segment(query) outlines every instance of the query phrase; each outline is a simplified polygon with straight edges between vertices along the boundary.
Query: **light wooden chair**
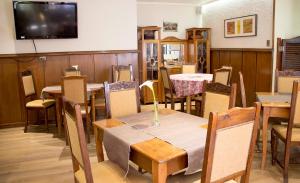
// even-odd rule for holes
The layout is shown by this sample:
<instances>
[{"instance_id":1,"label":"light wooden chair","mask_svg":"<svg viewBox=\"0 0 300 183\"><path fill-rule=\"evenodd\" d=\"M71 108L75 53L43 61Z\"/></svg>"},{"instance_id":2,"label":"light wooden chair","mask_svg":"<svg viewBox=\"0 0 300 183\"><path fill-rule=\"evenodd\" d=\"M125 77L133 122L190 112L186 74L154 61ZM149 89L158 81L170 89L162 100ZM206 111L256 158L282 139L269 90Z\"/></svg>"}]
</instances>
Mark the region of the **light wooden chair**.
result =
<instances>
[{"instance_id":1,"label":"light wooden chair","mask_svg":"<svg viewBox=\"0 0 300 183\"><path fill-rule=\"evenodd\" d=\"M240 89L241 95L242 105L244 108L247 107L246 99L246 95L244 81L242 72L239 72Z\"/></svg>"},{"instance_id":2,"label":"light wooden chair","mask_svg":"<svg viewBox=\"0 0 300 183\"><path fill-rule=\"evenodd\" d=\"M276 82L275 90L280 93L292 93L293 83L294 80L300 80L300 71L296 71L290 70L280 71L276 70L276 75L275 80L276 78L275 84Z\"/></svg>"},{"instance_id":3,"label":"light wooden chair","mask_svg":"<svg viewBox=\"0 0 300 183\"><path fill-rule=\"evenodd\" d=\"M272 164L278 163L283 170L283 175L284 183L288 183L288 170L290 155L290 151L291 147L298 146L300 146L300 83L299 85L300 80L293 82L293 89L291 103L290 117L287 125L273 125L271 132L272 160ZM284 144L284 154L283 163L281 160L277 159L277 153L278 139L280 139Z\"/></svg>"},{"instance_id":4,"label":"light wooden chair","mask_svg":"<svg viewBox=\"0 0 300 183\"><path fill-rule=\"evenodd\" d=\"M87 93L87 89L86 76L68 76L70 77L65 77L63 78L62 87L62 93L64 97L68 100L81 105L81 112L84 117L85 117L86 121L86 123L88 142L90 142L90 133L91 127L90 116L91 108L89 105Z\"/></svg>"},{"instance_id":5,"label":"light wooden chair","mask_svg":"<svg viewBox=\"0 0 300 183\"><path fill-rule=\"evenodd\" d=\"M141 111L140 104L140 96L138 83L133 81L134 82L126 82L122 81L124 82L118 82L109 84L106 82L104 82L105 99L106 105L106 117L109 118L116 118L129 115L138 113Z\"/></svg>"},{"instance_id":6,"label":"light wooden chair","mask_svg":"<svg viewBox=\"0 0 300 183\"><path fill-rule=\"evenodd\" d=\"M224 112L231 108L235 107L236 95L236 84L234 83L230 86L225 85L218 83L207 83L207 81L204 81L204 92L202 96L201 112L201 116L207 119L209 118L209 114L212 112Z\"/></svg>"},{"instance_id":7,"label":"light wooden chair","mask_svg":"<svg viewBox=\"0 0 300 183\"><path fill-rule=\"evenodd\" d=\"M175 108L175 102L180 101L181 103L181 109L182 113L184 111L184 107L185 97L177 97L175 91L174 86L171 81L169 76L168 69L165 67L160 67L160 70L163 82L164 92L165 108L167 108L167 104L169 100L171 103L171 109L174 110Z\"/></svg>"},{"instance_id":8,"label":"light wooden chair","mask_svg":"<svg viewBox=\"0 0 300 183\"><path fill-rule=\"evenodd\" d=\"M27 70L25 71L20 73L19 78L20 76L20 80L22 91L25 101L26 119L24 131L26 134L29 123L29 111L36 110L38 115L40 111L44 111L44 117L45 124L47 131L49 131L48 124L48 109L52 107L55 109L55 100L51 99L37 99L38 97L36 93L35 83L34 82L34 78L31 71Z\"/></svg>"},{"instance_id":9,"label":"light wooden chair","mask_svg":"<svg viewBox=\"0 0 300 183\"><path fill-rule=\"evenodd\" d=\"M66 69L64 73L65 78L66 77L71 76L80 76L81 75L80 70L74 69L76 68L71 67L71 68Z\"/></svg>"},{"instance_id":10,"label":"light wooden chair","mask_svg":"<svg viewBox=\"0 0 300 183\"><path fill-rule=\"evenodd\" d=\"M197 72L197 65L195 64L183 64L182 67L182 74L192 74Z\"/></svg>"},{"instance_id":11,"label":"light wooden chair","mask_svg":"<svg viewBox=\"0 0 300 183\"><path fill-rule=\"evenodd\" d=\"M134 81L133 74L133 67L130 63L128 66L122 65L114 65L112 66L113 82L124 81Z\"/></svg>"},{"instance_id":12,"label":"light wooden chair","mask_svg":"<svg viewBox=\"0 0 300 183\"><path fill-rule=\"evenodd\" d=\"M150 182L148 180L137 172L132 169L129 172L125 180L125 173L120 167L109 160L94 164L91 164L89 159L88 150L85 138L83 125L82 122L81 109L80 105L72 103L64 98L64 112L65 116L66 126L68 137L70 144L71 153L72 157L73 169L75 182L82 183L90 183L105 182L109 183L128 182L135 182L139 183Z\"/></svg>"},{"instance_id":13,"label":"light wooden chair","mask_svg":"<svg viewBox=\"0 0 300 183\"><path fill-rule=\"evenodd\" d=\"M245 108L234 108L224 113L210 113L205 149L203 166L201 178L201 183L222 182L226 182L235 183L237 178L241 177L240 183L248 183L254 154L255 145L257 134L257 129L259 124L260 110L261 107L259 103L256 103L255 107Z\"/></svg>"},{"instance_id":14,"label":"light wooden chair","mask_svg":"<svg viewBox=\"0 0 300 183\"><path fill-rule=\"evenodd\" d=\"M224 68L219 68L221 69L216 69L213 74L213 80L212 82L216 83L220 83L224 85L230 85L231 79L231 75L232 69Z\"/></svg>"}]
</instances>

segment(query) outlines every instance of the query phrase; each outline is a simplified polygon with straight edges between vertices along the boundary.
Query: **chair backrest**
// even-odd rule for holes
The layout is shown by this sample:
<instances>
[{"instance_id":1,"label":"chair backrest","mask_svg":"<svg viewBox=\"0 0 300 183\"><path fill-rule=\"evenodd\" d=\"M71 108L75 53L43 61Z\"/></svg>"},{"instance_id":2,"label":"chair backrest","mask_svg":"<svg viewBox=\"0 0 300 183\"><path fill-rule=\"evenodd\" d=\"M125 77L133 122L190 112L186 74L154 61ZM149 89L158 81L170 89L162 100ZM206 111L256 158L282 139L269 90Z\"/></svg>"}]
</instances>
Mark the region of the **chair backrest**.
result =
<instances>
[{"instance_id":1,"label":"chair backrest","mask_svg":"<svg viewBox=\"0 0 300 183\"><path fill-rule=\"evenodd\" d=\"M129 66L121 65L113 65L112 67L113 73L112 71L113 75L113 82L125 81L130 82L128 81L132 81L134 80L133 75L133 68L131 64L127 65Z\"/></svg>"},{"instance_id":2,"label":"chair backrest","mask_svg":"<svg viewBox=\"0 0 300 183\"><path fill-rule=\"evenodd\" d=\"M230 86L224 85L220 83L207 83L207 81L204 81L204 91L203 95L202 104L201 116L207 119L209 118L210 111L211 112L224 112L231 108L235 106L236 96L236 84L234 83Z\"/></svg>"},{"instance_id":3,"label":"chair backrest","mask_svg":"<svg viewBox=\"0 0 300 183\"><path fill-rule=\"evenodd\" d=\"M232 69L222 68L218 69L217 68L214 72L213 77L213 82L218 83L220 83L226 85L230 85L231 75L231 73Z\"/></svg>"},{"instance_id":4,"label":"chair backrest","mask_svg":"<svg viewBox=\"0 0 300 183\"><path fill-rule=\"evenodd\" d=\"M66 68L64 75L64 76L68 77L66 76L81 76L80 70L75 69L77 68L72 67L67 69Z\"/></svg>"},{"instance_id":5,"label":"chair backrest","mask_svg":"<svg viewBox=\"0 0 300 183\"><path fill-rule=\"evenodd\" d=\"M202 172L201 183L221 182L225 182L236 178L241 177L241 182L245 183L249 182L249 178L254 152L260 113L260 103L256 103L255 107L245 108L234 108L224 113L210 113L205 150L203 167Z\"/></svg>"},{"instance_id":6,"label":"chair backrest","mask_svg":"<svg viewBox=\"0 0 300 183\"><path fill-rule=\"evenodd\" d=\"M192 73L196 73L197 72L197 68L196 64L191 65L193 64L183 64L182 67L182 73L185 74Z\"/></svg>"},{"instance_id":7,"label":"chair backrest","mask_svg":"<svg viewBox=\"0 0 300 183\"><path fill-rule=\"evenodd\" d=\"M242 101L242 105L243 107L247 107L246 99L246 95L244 81L242 72L239 72L240 87L241 97Z\"/></svg>"},{"instance_id":8,"label":"chair backrest","mask_svg":"<svg viewBox=\"0 0 300 183\"><path fill-rule=\"evenodd\" d=\"M107 118L116 118L129 115L138 113L141 111L140 104L140 96L138 83L133 81L134 82L127 82L121 81L123 82L118 82L109 84L106 82L104 82L105 98L106 108L106 112Z\"/></svg>"},{"instance_id":9,"label":"chair backrest","mask_svg":"<svg viewBox=\"0 0 300 183\"><path fill-rule=\"evenodd\" d=\"M160 67L160 70L163 82L164 92L167 93L171 93L172 96L173 94L174 88L172 87L174 87L170 79L168 69L165 67Z\"/></svg>"},{"instance_id":10,"label":"chair backrest","mask_svg":"<svg viewBox=\"0 0 300 183\"><path fill-rule=\"evenodd\" d=\"M86 76L71 76L67 77L64 77L63 79L62 86L62 90L63 96L65 96L67 100L73 101L74 103L83 104L87 105L87 91Z\"/></svg>"},{"instance_id":11,"label":"chair backrest","mask_svg":"<svg viewBox=\"0 0 300 183\"><path fill-rule=\"evenodd\" d=\"M293 126L294 127L300 127L300 84L300 80L298 80L293 82L293 89L291 101L291 108L290 117L288 125L288 129L287 133L288 137L287 139L291 140L291 135Z\"/></svg>"},{"instance_id":12,"label":"chair backrest","mask_svg":"<svg viewBox=\"0 0 300 183\"><path fill-rule=\"evenodd\" d=\"M68 100L64 97L63 102L64 113L65 119L65 125L67 132L68 137L72 156L73 169L74 173L78 171L79 169L83 170L85 175L85 179L87 183L93 183L93 181L90 161L89 157L88 152L85 136L83 124L81 113L80 105L74 103Z\"/></svg>"},{"instance_id":13,"label":"chair backrest","mask_svg":"<svg viewBox=\"0 0 300 183\"><path fill-rule=\"evenodd\" d=\"M31 71L27 70L20 73L20 75L21 84L23 91L23 93L25 97L29 97L35 95L36 95L36 91L34 81L34 79Z\"/></svg>"},{"instance_id":14,"label":"chair backrest","mask_svg":"<svg viewBox=\"0 0 300 183\"><path fill-rule=\"evenodd\" d=\"M294 80L300 80L300 71L296 71L290 70L280 71L276 70L276 91L280 93L292 93L293 83Z\"/></svg>"}]
</instances>

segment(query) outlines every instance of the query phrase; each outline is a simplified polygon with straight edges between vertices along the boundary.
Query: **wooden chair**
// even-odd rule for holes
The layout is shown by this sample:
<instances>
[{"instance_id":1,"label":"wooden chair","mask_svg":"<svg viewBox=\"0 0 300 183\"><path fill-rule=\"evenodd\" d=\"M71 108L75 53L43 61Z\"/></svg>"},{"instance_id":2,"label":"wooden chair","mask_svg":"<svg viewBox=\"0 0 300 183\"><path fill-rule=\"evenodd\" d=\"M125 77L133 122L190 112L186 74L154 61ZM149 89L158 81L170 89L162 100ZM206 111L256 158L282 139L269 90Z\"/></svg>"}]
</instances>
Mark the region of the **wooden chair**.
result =
<instances>
[{"instance_id":1,"label":"wooden chair","mask_svg":"<svg viewBox=\"0 0 300 183\"><path fill-rule=\"evenodd\" d=\"M107 118L116 118L129 115L138 113L141 111L140 104L140 96L138 83L133 81L134 82L126 82L122 81L124 82L118 82L109 84L106 82L104 82L105 99L106 105L106 114Z\"/></svg>"},{"instance_id":2,"label":"wooden chair","mask_svg":"<svg viewBox=\"0 0 300 183\"><path fill-rule=\"evenodd\" d=\"M201 106L201 116L208 119L209 117L210 112L224 112L231 108L235 107L236 95L236 84L234 83L230 86L225 85L218 83L207 83L207 81L204 81L204 92L202 97L203 97Z\"/></svg>"},{"instance_id":3,"label":"wooden chair","mask_svg":"<svg viewBox=\"0 0 300 183\"><path fill-rule=\"evenodd\" d=\"M184 107L185 97L177 97L175 93L175 89L171 81L169 76L168 69L165 67L160 67L160 70L163 82L164 92L165 108L167 108L167 105L168 99L171 103L171 109L174 110L175 108L175 102L180 101L181 103L181 109L182 113L184 111Z\"/></svg>"},{"instance_id":4,"label":"wooden chair","mask_svg":"<svg viewBox=\"0 0 300 183\"><path fill-rule=\"evenodd\" d=\"M216 83L220 83L224 85L230 85L231 79L231 73L232 69L224 68L219 68L221 69L216 69L214 72L213 76L213 80L212 82Z\"/></svg>"},{"instance_id":5,"label":"wooden chair","mask_svg":"<svg viewBox=\"0 0 300 183\"><path fill-rule=\"evenodd\" d=\"M240 183L248 183L252 164L257 134L257 129L259 124L260 110L261 106L257 102L255 107L245 108L234 108L224 113L210 113L205 149L203 166L201 178L201 183L222 182L236 183L235 179L241 177Z\"/></svg>"},{"instance_id":6,"label":"wooden chair","mask_svg":"<svg viewBox=\"0 0 300 183\"><path fill-rule=\"evenodd\" d=\"M80 70L74 69L76 68L71 67L71 68L66 69L64 73L64 75L65 77L70 76L80 76L81 75Z\"/></svg>"},{"instance_id":7,"label":"wooden chair","mask_svg":"<svg viewBox=\"0 0 300 183\"><path fill-rule=\"evenodd\" d=\"M197 72L197 65L195 64L191 65L193 64L183 64L182 67L182 72L183 74L187 74L191 73L192 74Z\"/></svg>"},{"instance_id":8,"label":"wooden chair","mask_svg":"<svg viewBox=\"0 0 300 183\"><path fill-rule=\"evenodd\" d=\"M291 147L296 146L300 146L300 86L299 81L294 81L293 84L293 89L291 103L290 117L287 125L273 125L273 127L271 131L271 135L272 157L272 164L278 163L283 170L283 175L284 183L288 183L288 168L290 155L290 151ZM280 139L284 144L284 155L283 162L277 159L277 153L278 139Z\"/></svg>"},{"instance_id":9,"label":"wooden chair","mask_svg":"<svg viewBox=\"0 0 300 183\"><path fill-rule=\"evenodd\" d=\"M88 142L90 142L90 134L91 126L90 117L91 107L89 106L87 94L87 89L86 76L68 76L70 77L65 77L63 78L62 87L62 93L64 97L68 100L72 101L75 103L80 104L81 108L81 112L82 114L86 119L86 123Z\"/></svg>"},{"instance_id":10,"label":"wooden chair","mask_svg":"<svg viewBox=\"0 0 300 183\"><path fill-rule=\"evenodd\" d=\"M241 95L242 105L244 108L247 107L246 99L246 95L244 81L242 72L239 72L240 89Z\"/></svg>"},{"instance_id":11,"label":"wooden chair","mask_svg":"<svg viewBox=\"0 0 300 183\"><path fill-rule=\"evenodd\" d=\"M95 164L91 164L89 159L88 150L85 138L83 125L82 120L81 112L81 108L79 104L75 104L69 101L64 98L64 112L65 116L66 126L68 137L70 143L70 147L72 158L74 176L75 182L81 183L108 182L106 183L123 182L147 182L143 176L136 171L131 170L125 180L125 172L117 165L108 160Z\"/></svg>"},{"instance_id":12,"label":"wooden chair","mask_svg":"<svg viewBox=\"0 0 300 183\"><path fill-rule=\"evenodd\" d=\"M134 81L133 74L133 68L131 64L127 65L129 66L121 65L114 65L112 66L113 82L124 81Z\"/></svg>"},{"instance_id":13,"label":"wooden chair","mask_svg":"<svg viewBox=\"0 0 300 183\"><path fill-rule=\"evenodd\" d=\"M276 91L280 93L292 93L293 83L294 80L300 80L300 71L296 71L290 70L280 71L276 70L275 83L276 83L275 90Z\"/></svg>"},{"instance_id":14,"label":"wooden chair","mask_svg":"<svg viewBox=\"0 0 300 183\"><path fill-rule=\"evenodd\" d=\"M20 76L20 80L22 91L22 93L25 99L26 121L24 131L26 134L29 123L29 119L28 112L32 110L36 110L38 115L40 110L44 111L44 117L45 124L47 131L49 131L48 124L48 109L52 107L55 109L55 100L51 99L37 99L37 97L35 85L33 76L31 71L27 70L25 71L20 73L19 78Z\"/></svg>"}]
</instances>

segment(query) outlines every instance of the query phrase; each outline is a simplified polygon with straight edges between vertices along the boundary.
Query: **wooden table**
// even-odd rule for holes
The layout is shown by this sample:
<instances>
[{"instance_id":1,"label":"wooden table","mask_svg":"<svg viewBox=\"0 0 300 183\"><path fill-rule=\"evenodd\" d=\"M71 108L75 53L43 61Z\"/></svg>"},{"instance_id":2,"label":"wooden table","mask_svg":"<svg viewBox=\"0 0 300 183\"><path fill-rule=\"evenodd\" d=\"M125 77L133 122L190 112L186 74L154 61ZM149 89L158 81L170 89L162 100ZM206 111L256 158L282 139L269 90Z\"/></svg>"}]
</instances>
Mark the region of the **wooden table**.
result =
<instances>
[{"instance_id":1,"label":"wooden table","mask_svg":"<svg viewBox=\"0 0 300 183\"><path fill-rule=\"evenodd\" d=\"M213 76L212 74L196 73L194 74L178 74L170 75L170 78L174 86L177 98L178 97L186 97L186 109L187 113L191 114L191 97L194 95L199 94L203 92L203 84L204 80L211 81L212 81Z\"/></svg>"},{"instance_id":2,"label":"wooden table","mask_svg":"<svg viewBox=\"0 0 300 183\"><path fill-rule=\"evenodd\" d=\"M262 107L263 116L262 125L262 156L261 169L264 169L265 167L266 160L267 156L267 148L268 142L267 144L268 138L268 121L270 117L274 117L289 118L290 108L291 95L289 94L282 94L271 92L258 92L256 93L257 99L260 103L261 101Z\"/></svg>"},{"instance_id":3,"label":"wooden table","mask_svg":"<svg viewBox=\"0 0 300 183\"><path fill-rule=\"evenodd\" d=\"M171 144L157 138L156 138L139 143L131 145L130 160L143 169L152 174L153 182L156 183L165 183L167 179L167 176L184 169L187 167L188 158L187 156L187 152L184 150L176 147ZM103 146L102 147L104 129L124 125L124 123L117 119L107 119L103 120L94 122L94 131L96 146L96 150L98 162L104 161L104 157ZM169 109L164 109L160 111L167 113L176 112Z\"/></svg>"},{"instance_id":4,"label":"wooden table","mask_svg":"<svg viewBox=\"0 0 300 183\"><path fill-rule=\"evenodd\" d=\"M53 86L50 86L43 88L41 96L44 97L42 96L48 95L54 98L56 102L56 118L58 126L58 136L61 137L62 133L62 95L61 86L57 85ZM91 105L93 106L95 102L95 97L96 93L100 91L103 87L103 84L90 83L88 84L87 85L87 92L90 94L91 98ZM94 107L92 107L92 113L96 112L95 111Z\"/></svg>"}]
</instances>

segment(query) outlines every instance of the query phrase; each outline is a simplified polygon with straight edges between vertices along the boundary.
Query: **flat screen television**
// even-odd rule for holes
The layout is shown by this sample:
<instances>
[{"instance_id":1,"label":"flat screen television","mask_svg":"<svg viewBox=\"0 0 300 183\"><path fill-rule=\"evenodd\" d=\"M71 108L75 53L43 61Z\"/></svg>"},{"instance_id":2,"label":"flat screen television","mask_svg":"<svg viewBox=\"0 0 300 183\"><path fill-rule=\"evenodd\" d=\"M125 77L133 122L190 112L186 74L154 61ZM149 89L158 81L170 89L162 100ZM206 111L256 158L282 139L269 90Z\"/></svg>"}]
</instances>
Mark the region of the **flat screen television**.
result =
<instances>
[{"instance_id":1,"label":"flat screen television","mask_svg":"<svg viewBox=\"0 0 300 183\"><path fill-rule=\"evenodd\" d=\"M49 2L27 1L13 1L14 17L15 23L16 39L49 39L72 38L78 38L77 21L77 3L71 2Z\"/></svg>"}]
</instances>

